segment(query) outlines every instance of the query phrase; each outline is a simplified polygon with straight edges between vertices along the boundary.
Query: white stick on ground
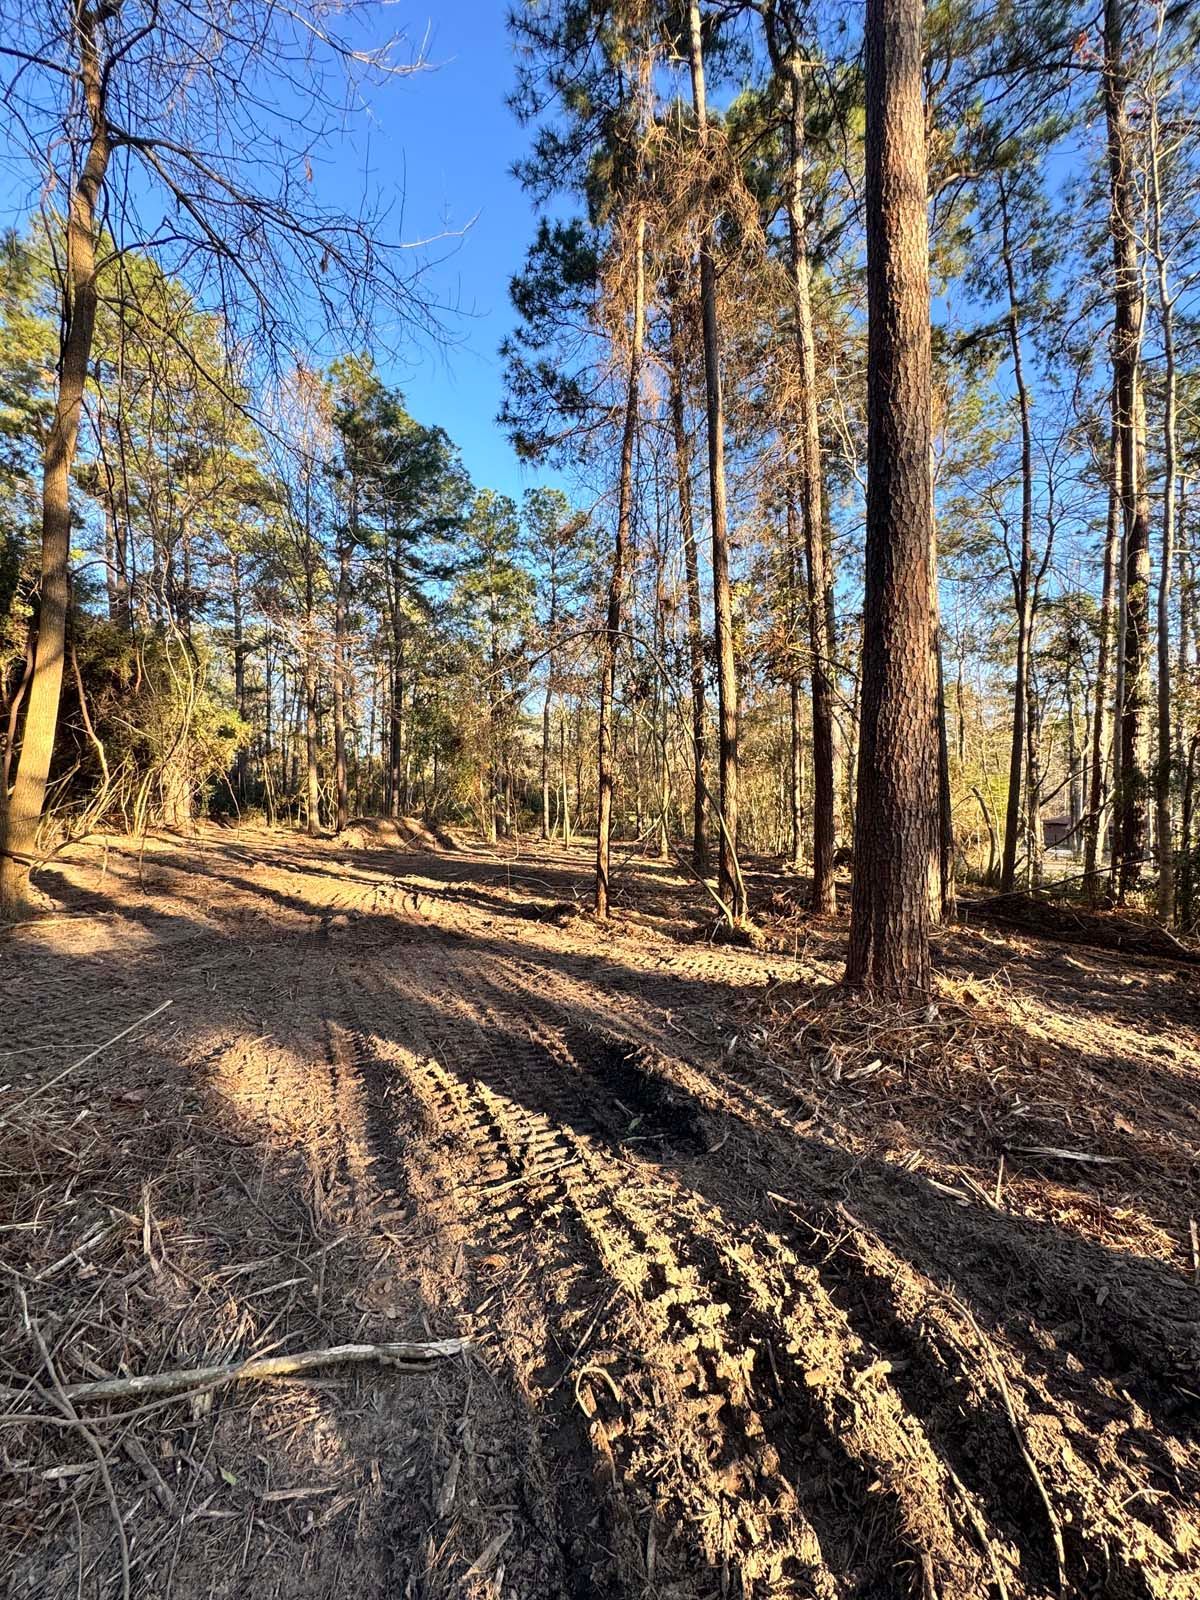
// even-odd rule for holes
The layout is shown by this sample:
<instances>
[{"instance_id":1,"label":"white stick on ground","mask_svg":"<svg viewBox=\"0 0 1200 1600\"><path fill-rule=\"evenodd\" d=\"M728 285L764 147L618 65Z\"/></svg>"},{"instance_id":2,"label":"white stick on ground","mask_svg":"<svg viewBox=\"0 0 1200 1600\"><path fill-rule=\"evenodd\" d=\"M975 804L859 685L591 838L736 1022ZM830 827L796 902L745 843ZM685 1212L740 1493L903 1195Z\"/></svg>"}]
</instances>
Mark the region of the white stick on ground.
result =
<instances>
[{"instance_id":1,"label":"white stick on ground","mask_svg":"<svg viewBox=\"0 0 1200 1600\"><path fill-rule=\"evenodd\" d=\"M8 1108L0 1119L1 1126L39 1095L45 1092L71 1073L132 1032L141 1025L152 1020L172 1005L173 999L168 999L153 1010L138 1019L116 1034L70 1064L31 1092L14 1106Z\"/></svg>"},{"instance_id":2,"label":"white stick on ground","mask_svg":"<svg viewBox=\"0 0 1200 1600\"><path fill-rule=\"evenodd\" d=\"M107 1401L186 1392L194 1388L241 1381L260 1381L301 1375L335 1365L377 1363L409 1372L420 1372L445 1359L461 1354L472 1347L468 1339L454 1338L421 1343L399 1342L342 1345L200 1368L167 1370L138 1376L105 1379L64 1386L63 1393L70 1401Z\"/></svg>"}]
</instances>

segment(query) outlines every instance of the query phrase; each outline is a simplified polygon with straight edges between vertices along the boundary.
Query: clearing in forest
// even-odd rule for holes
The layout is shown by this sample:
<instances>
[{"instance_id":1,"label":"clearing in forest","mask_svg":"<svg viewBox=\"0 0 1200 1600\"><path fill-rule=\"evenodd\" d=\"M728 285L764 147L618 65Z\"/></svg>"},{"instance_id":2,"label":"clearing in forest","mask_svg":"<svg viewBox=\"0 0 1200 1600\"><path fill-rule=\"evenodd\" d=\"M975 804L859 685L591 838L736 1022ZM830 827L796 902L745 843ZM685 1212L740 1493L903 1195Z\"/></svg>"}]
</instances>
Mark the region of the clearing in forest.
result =
<instances>
[{"instance_id":1,"label":"clearing in forest","mask_svg":"<svg viewBox=\"0 0 1200 1600\"><path fill-rule=\"evenodd\" d=\"M60 910L0 935L0 1169L5 1273L2 1574L12 1596L226 1596L711 1597L1104 1597L1191 1600L1200 1592L1200 1263L1195 1240L1200 967L981 927L945 929L936 939L937 1003L908 1012L851 1006L831 989L844 959L844 924L792 918L787 880L763 870L748 875L771 949L710 943L702 897L670 867L626 862L615 879L619 917L603 928L586 915L590 861L584 850L475 846L372 826L332 842L249 829L74 846L38 879ZM469 1338L471 1349L413 1377L373 1364L138 1403L66 1399L74 1383L353 1342ZM169 999L169 1010L54 1084L62 1068Z\"/></svg>"}]
</instances>

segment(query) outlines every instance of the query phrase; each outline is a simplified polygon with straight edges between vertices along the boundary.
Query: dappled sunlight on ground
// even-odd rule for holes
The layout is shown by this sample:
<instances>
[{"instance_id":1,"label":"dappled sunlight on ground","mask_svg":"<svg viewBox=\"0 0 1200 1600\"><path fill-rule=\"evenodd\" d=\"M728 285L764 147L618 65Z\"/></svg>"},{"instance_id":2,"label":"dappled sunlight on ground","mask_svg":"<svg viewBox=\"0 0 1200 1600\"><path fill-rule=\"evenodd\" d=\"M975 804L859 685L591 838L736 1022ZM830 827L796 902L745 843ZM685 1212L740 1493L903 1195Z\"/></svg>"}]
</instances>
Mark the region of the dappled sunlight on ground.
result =
<instances>
[{"instance_id":1,"label":"dappled sunlight on ground","mask_svg":"<svg viewBox=\"0 0 1200 1600\"><path fill-rule=\"evenodd\" d=\"M8 1100L167 999L171 1008L38 1101L45 1123L5 1145L9 1212L0 1248L67 1381L267 1349L461 1334L476 1352L413 1379L374 1369L222 1393L197 1409L180 1400L100 1428L139 1583L175 1594L566 1596L1048 1596L1059 1591L1189 1600L1200 1572L1197 1291L1191 1261L1199 1043L1194 971L971 929L939 933L936 1002L909 1012L850 1004L835 991L845 925L775 918L760 949L710 942L710 906L673 867L624 862L611 926L588 916L588 849L482 847L360 827L336 841L242 829L74 847L41 877L57 911L0 939L0 987ZM4 1511L16 1582L51 1596L74 1594L80 1570L113 1574L117 1548L106 1490L74 1431L17 1432L29 1493ZM39 1371L36 1342L18 1314L3 1352L12 1382ZM70 1254L105 1205L116 1219L93 1253ZM762 863L755 891L764 900L786 879ZM39 1188L13 1188L35 1143Z\"/></svg>"}]
</instances>

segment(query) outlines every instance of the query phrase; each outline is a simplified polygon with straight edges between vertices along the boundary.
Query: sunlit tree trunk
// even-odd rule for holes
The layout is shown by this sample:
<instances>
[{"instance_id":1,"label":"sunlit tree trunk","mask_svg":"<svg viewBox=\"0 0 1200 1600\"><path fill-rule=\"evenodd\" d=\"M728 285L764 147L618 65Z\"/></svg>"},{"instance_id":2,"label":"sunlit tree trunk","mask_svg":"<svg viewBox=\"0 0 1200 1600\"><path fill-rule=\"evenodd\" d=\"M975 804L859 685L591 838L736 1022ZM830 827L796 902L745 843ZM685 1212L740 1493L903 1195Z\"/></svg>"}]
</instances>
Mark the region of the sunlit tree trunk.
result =
<instances>
[{"instance_id":1,"label":"sunlit tree trunk","mask_svg":"<svg viewBox=\"0 0 1200 1600\"><path fill-rule=\"evenodd\" d=\"M342 541L338 550L339 567L335 603L335 627L333 693L336 799L336 829L339 833L345 829L349 820L349 796L347 763L346 716L349 668L348 657L347 616L350 575L350 548Z\"/></svg>"},{"instance_id":2,"label":"sunlit tree trunk","mask_svg":"<svg viewBox=\"0 0 1200 1600\"><path fill-rule=\"evenodd\" d=\"M1015 674L1012 701L1013 709L1008 788L1000 885L1001 893L1011 893L1015 885L1017 850L1022 827L1022 778L1026 762L1028 698L1032 620L1033 446L1030 397L1024 371L1018 294L1010 233L1006 183L1001 178L999 190L1002 231L1001 245L1008 299L1007 327L1018 406L1021 440L1021 515L1019 556L1012 571L1017 629Z\"/></svg>"},{"instance_id":3,"label":"sunlit tree trunk","mask_svg":"<svg viewBox=\"0 0 1200 1600\"><path fill-rule=\"evenodd\" d=\"M244 606L241 567L238 555L235 551L230 554L229 566L232 621L232 648L235 704L240 718L245 724L248 720L245 665L247 650L244 637ZM249 751L245 744L239 746L235 759L234 781L241 801L245 802L248 775Z\"/></svg>"},{"instance_id":4,"label":"sunlit tree trunk","mask_svg":"<svg viewBox=\"0 0 1200 1600\"><path fill-rule=\"evenodd\" d=\"M716 267L713 252L713 228L710 220L705 222L699 250L702 325L705 372L718 699L718 732L721 820L718 865L719 891L735 922L744 919L747 911L745 889L737 859L738 811L738 693L730 575L725 460L725 428L720 359ZM689 0L689 50L693 101L702 160L708 155L709 137L699 5L698 0Z\"/></svg>"},{"instance_id":5,"label":"sunlit tree trunk","mask_svg":"<svg viewBox=\"0 0 1200 1600\"><path fill-rule=\"evenodd\" d=\"M1124 528L1124 567L1123 690L1120 706L1120 780L1115 792L1115 845L1118 899L1123 901L1139 884L1145 860L1147 839L1150 672L1149 635L1149 506L1145 478L1145 413L1139 371L1144 301L1139 263L1135 187L1123 40L1123 0L1105 0L1103 83L1110 183L1110 217L1115 279L1115 313L1112 346L1117 429L1121 448L1121 492Z\"/></svg>"},{"instance_id":6,"label":"sunlit tree trunk","mask_svg":"<svg viewBox=\"0 0 1200 1600\"><path fill-rule=\"evenodd\" d=\"M794 41L786 47L778 37L773 10L769 19L773 58L786 74L789 98L789 176L786 190L797 358L799 369L799 496L803 522L806 568L813 753L813 842L812 907L819 914L831 914L836 908L834 872L835 832L835 794L831 608L832 586L824 534L821 450L816 387L816 369L804 192L805 138L805 63Z\"/></svg>"},{"instance_id":7,"label":"sunlit tree trunk","mask_svg":"<svg viewBox=\"0 0 1200 1600\"><path fill-rule=\"evenodd\" d=\"M26 695L21 744L11 796L0 790L0 916L18 913L29 899L29 871L33 864L58 722L64 666L69 595L68 568L71 537L70 485L95 324L97 304L96 253L100 199L110 159L111 143L105 104L106 82L97 50L98 13L85 6L71 7L70 21L79 54L79 81L90 130L89 146L76 184L67 202L66 257L63 270L61 363L54 412L43 460L40 596L33 670Z\"/></svg>"},{"instance_id":8,"label":"sunlit tree trunk","mask_svg":"<svg viewBox=\"0 0 1200 1600\"><path fill-rule=\"evenodd\" d=\"M1089 899L1095 904L1100 888L1099 862L1101 825L1105 804L1105 784L1106 748L1109 738L1109 686L1121 527L1121 502L1119 485L1120 459L1119 441L1114 416L1109 455L1108 513L1104 551L1095 694L1092 717L1088 797L1084 828L1084 879Z\"/></svg>"},{"instance_id":9,"label":"sunlit tree trunk","mask_svg":"<svg viewBox=\"0 0 1200 1600\"><path fill-rule=\"evenodd\" d=\"M1035 676L1031 670L1027 679L1027 702L1026 725L1027 733L1026 778L1027 881L1031 888L1036 888L1041 884L1044 874L1044 848L1041 809L1042 778L1040 734L1041 730L1041 715Z\"/></svg>"},{"instance_id":10,"label":"sunlit tree trunk","mask_svg":"<svg viewBox=\"0 0 1200 1600\"><path fill-rule=\"evenodd\" d=\"M932 532L930 320L921 0L868 0L866 14L866 186L868 325L868 467L862 680L852 908L847 983L887 995L926 991L930 982L928 873L938 814L929 589Z\"/></svg>"}]
</instances>

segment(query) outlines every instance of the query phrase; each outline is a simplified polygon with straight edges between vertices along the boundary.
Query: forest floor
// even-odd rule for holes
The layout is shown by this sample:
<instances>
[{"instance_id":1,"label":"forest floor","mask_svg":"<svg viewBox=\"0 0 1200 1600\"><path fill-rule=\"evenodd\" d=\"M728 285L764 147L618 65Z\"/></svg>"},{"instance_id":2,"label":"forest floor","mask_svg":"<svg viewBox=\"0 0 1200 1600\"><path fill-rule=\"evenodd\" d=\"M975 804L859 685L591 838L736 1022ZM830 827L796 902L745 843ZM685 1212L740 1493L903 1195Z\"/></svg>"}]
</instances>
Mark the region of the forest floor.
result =
<instances>
[{"instance_id":1,"label":"forest floor","mask_svg":"<svg viewBox=\"0 0 1200 1600\"><path fill-rule=\"evenodd\" d=\"M846 925L797 913L794 881L764 865L750 879L768 948L713 943L705 898L673 866L624 861L612 925L588 918L588 851L482 846L366 823L334 842L251 828L73 845L38 877L53 914L0 933L0 1267L11 1299L0 1329L0 1587L10 1596L271 1597L755 1600L776 1597L1197 1600L1200 1580L1200 967L972 925L937 934L937 1001L908 1011L852 1004L837 991ZM415 1377L372 1364L146 1403L74 1404L71 1383L354 1341L469 1337L473 1348ZM169 999L170 1008L55 1083L61 1069Z\"/></svg>"}]
</instances>

